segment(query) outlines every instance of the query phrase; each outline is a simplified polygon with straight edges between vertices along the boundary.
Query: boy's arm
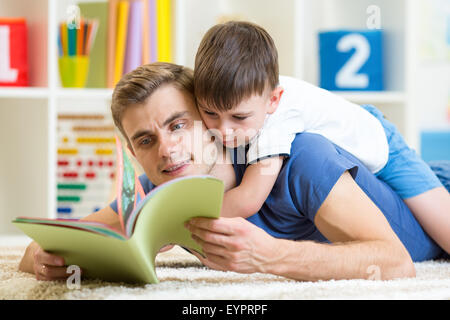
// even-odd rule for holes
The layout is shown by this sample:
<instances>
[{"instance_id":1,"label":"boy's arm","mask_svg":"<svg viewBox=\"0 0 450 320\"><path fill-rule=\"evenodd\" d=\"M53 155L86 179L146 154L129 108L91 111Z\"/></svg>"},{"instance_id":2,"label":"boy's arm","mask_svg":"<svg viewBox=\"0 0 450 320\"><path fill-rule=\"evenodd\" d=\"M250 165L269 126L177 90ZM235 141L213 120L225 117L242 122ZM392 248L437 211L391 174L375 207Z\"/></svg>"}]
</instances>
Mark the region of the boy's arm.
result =
<instances>
[{"instance_id":1,"label":"boy's arm","mask_svg":"<svg viewBox=\"0 0 450 320\"><path fill-rule=\"evenodd\" d=\"M270 193L275 183L283 163L283 157L278 156L271 158L267 158L247 167L240 185L226 192L224 196L223 204L221 214L222 217L241 217L246 218L258 212Z\"/></svg>"},{"instance_id":2,"label":"boy's arm","mask_svg":"<svg viewBox=\"0 0 450 320\"><path fill-rule=\"evenodd\" d=\"M60 280L65 279L71 274L67 274L67 271L64 260L62 257L45 252L34 240L26 249L26 250L19 265L19 270L25 272L36 274L36 279L41 280ZM120 229L120 223L117 214L108 206L79 220L93 221L111 225L112 227Z\"/></svg>"},{"instance_id":3,"label":"boy's arm","mask_svg":"<svg viewBox=\"0 0 450 320\"><path fill-rule=\"evenodd\" d=\"M224 183L224 190L227 191L236 186L236 178L231 159L229 151L222 145L217 144L217 147L220 152L219 153L215 163L209 174L217 178L222 180Z\"/></svg>"},{"instance_id":4,"label":"boy's arm","mask_svg":"<svg viewBox=\"0 0 450 320\"><path fill-rule=\"evenodd\" d=\"M212 169L209 173L211 175L223 181L224 183L224 188L225 192L235 187L236 185L235 173L232 164L228 163L217 163Z\"/></svg>"}]
</instances>

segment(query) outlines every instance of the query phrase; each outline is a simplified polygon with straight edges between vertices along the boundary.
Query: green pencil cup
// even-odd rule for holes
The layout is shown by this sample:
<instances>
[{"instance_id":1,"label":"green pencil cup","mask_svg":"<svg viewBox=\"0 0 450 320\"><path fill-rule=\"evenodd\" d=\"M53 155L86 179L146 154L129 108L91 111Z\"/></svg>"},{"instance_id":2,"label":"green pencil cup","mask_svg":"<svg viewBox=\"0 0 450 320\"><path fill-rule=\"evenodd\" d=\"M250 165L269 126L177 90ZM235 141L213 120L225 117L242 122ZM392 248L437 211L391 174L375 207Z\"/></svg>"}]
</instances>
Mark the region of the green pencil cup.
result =
<instances>
[{"instance_id":1,"label":"green pencil cup","mask_svg":"<svg viewBox=\"0 0 450 320\"><path fill-rule=\"evenodd\" d=\"M87 77L89 69L89 56L61 56L58 61L59 66L59 70L62 86L66 88L84 88L86 84Z\"/></svg>"}]
</instances>

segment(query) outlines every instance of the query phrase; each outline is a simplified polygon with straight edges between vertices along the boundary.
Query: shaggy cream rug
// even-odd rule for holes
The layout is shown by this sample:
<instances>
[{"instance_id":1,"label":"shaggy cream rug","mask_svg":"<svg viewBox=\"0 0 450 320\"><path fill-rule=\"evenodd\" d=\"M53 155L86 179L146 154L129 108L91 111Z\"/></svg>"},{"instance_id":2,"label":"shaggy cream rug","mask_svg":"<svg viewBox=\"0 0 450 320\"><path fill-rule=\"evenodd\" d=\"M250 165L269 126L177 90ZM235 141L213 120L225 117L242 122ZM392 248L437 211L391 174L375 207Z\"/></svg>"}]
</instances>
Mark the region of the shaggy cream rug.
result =
<instances>
[{"instance_id":1,"label":"shaggy cream rug","mask_svg":"<svg viewBox=\"0 0 450 320\"><path fill-rule=\"evenodd\" d=\"M0 247L0 299L158 299L162 300L197 299L224 299L228 300L241 299L245 300L300 299L450 299L450 261L430 261L415 264L417 277L413 279L383 281L361 280L323 281L315 282L300 282L265 274L242 274L212 270L202 266L198 259L178 247L157 256L157 273L160 283L151 285L133 285L122 283L111 283L98 280L82 280L80 289L69 289L64 281L56 282L36 281L33 275L18 271L18 265L26 246L9 243L6 247L4 242Z\"/></svg>"}]
</instances>

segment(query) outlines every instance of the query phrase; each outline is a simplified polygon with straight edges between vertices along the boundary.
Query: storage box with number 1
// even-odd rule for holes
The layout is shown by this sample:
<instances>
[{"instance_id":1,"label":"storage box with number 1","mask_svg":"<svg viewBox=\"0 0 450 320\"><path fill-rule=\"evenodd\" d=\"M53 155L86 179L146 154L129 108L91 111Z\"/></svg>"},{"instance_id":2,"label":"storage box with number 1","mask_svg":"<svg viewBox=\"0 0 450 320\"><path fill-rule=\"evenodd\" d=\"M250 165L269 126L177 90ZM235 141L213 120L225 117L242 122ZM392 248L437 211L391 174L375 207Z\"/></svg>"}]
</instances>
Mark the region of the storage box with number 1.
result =
<instances>
[{"instance_id":1,"label":"storage box with number 1","mask_svg":"<svg viewBox=\"0 0 450 320\"><path fill-rule=\"evenodd\" d=\"M0 86L28 86L27 32L26 20L23 18L0 18Z\"/></svg>"},{"instance_id":2,"label":"storage box with number 1","mask_svg":"<svg viewBox=\"0 0 450 320\"><path fill-rule=\"evenodd\" d=\"M319 32L320 70L320 86L325 89L330 90L353 90L376 91L384 90L383 77L383 30L364 30L360 31L344 30Z\"/></svg>"}]
</instances>

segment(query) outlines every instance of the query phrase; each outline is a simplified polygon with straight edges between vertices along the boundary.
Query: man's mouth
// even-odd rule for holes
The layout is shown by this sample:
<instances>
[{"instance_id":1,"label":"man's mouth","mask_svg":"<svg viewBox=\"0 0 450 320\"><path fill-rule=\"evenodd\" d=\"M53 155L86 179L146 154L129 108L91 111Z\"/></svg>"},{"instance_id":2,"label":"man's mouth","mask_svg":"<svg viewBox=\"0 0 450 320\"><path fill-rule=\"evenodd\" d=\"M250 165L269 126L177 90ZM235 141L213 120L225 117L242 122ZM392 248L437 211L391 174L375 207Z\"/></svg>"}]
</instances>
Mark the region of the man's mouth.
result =
<instances>
[{"instance_id":1,"label":"man's mouth","mask_svg":"<svg viewBox=\"0 0 450 320\"><path fill-rule=\"evenodd\" d=\"M163 170L162 171L163 173L171 175L176 175L180 173L189 165L190 161L191 160L186 160L176 164L172 164L168 166Z\"/></svg>"}]
</instances>

